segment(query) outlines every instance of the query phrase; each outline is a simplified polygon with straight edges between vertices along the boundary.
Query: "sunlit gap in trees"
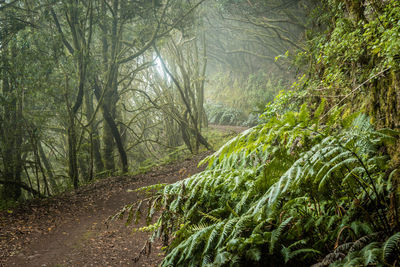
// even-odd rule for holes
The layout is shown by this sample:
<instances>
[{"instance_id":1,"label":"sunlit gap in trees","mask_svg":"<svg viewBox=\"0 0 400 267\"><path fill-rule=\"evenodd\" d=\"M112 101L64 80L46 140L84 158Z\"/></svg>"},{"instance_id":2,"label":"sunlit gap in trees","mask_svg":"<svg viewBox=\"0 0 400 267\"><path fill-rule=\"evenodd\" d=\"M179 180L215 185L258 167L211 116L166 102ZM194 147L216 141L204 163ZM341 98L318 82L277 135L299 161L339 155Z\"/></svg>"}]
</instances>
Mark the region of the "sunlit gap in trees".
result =
<instances>
[{"instance_id":1,"label":"sunlit gap in trees","mask_svg":"<svg viewBox=\"0 0 400 267\"><path fill-rule=\"evenodd\" d=\"M154 61L154 68L156 72L155 74L159 76L162 79L168 83L166 84L170 84L171 80L171 78L166 71L160 58L156 55L155 55L156 57ZM164 64L168 64L165 62L164 60Z\"/></svg>"}]
</instances>

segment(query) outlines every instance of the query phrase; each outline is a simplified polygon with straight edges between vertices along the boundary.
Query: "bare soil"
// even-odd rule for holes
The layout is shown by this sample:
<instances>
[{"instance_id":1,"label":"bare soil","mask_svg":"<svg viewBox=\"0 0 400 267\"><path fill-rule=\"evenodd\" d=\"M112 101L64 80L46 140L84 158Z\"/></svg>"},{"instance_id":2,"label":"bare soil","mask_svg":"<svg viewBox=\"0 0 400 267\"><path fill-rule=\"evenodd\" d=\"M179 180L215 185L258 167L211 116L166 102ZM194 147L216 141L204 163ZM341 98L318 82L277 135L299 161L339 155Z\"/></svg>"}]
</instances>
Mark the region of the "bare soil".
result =
<instances>
[{"instance_id":1,"label":"bare soil","mask_svg":"<svg viewBox=\"0 0 400 267\"><path fill-rule=\"evenodd\" d=\"M144 256L137 262L132 261L138 255L148 238L148 233L136 232L132 231L133 226L127 227L124 220L119 221L107 222L109 216L116 214L122 207L137 200L141 195L131 190L148 185L159 183L172 183L203 170L197 168L197 163L211 152L205 152L184 161L160 167L147 173L129 177L115 177L102 180L80 188L76 191L43 200L34 200L10 213L6 211L1 213L0 226L0 266L155 266L161 261L162 257L160 246L156 247L149 257ZM134 226L142 227L146 224L142 223Z\"/></svg>"}]
</instances>

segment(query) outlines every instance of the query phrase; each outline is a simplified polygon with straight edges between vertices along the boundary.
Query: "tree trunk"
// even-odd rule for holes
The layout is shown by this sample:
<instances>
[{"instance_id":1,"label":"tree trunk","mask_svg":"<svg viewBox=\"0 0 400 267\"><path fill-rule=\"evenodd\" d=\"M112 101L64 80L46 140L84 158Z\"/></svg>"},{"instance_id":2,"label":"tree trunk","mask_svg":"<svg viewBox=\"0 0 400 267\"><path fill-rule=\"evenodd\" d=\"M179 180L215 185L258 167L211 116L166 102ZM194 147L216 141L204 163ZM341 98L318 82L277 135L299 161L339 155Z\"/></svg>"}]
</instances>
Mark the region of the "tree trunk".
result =
<instances>
[{"instance_id":1,"label":"tree trunk","mask_svg":"<svg viewBox=\"0 0 400 267\"><path fill-rule=\"evenodd\" d=\"M35 160L36 169L37 171L37 176L39 170L42 175L45 190L44 194L46 194L46 191L48 196L51 196L51 194L48 183L46 175L46 172L42 165L41 160L39 149L39 142L36 136L35 137L35 133L32 133L31 136L31 142L34 156Z\"/></svg>"},{"instance_id":2,"label":"tree trunk","mask_svg":"<svg viewBox=\"0 0 400 267\"><path fill-rule=\"evenodd\" d=\"M75 115L74 114L70 114L69 119L69 125L67 130L68 144L68 173L71 180L75 189L77 189L79 184L79 177L77 160L76 139L75 119Z\"/></svg>"},{"instance_id":3,"label":"tree trunk","mask_svg":"<svg viewBox=\"0 0 400 267\"><path fill-rule=\"evenodd\" d=\"M54 10L51 7L50 11L55 23L58 33L62 40L64 45L73 56L74 62L78 71L76 79L78 85L73 105L71 105L67 95L69 91L68 84L68 80L66 80L66 91L65 89L68 117L68 125L67 129L68 145L68 162L69 174L75 189L78 187L79 178L77 158L77 141L75 120L78 112L82 105L84 94L88 62L92 38L93 14L93 8L92 1L88 1L88 6L80 5L78 1L66 1L63 12L68 23L70 34L72 38L72 46L69 42L63 32L62 27ZM86 16L82 17L79 15L86 14ZM87 10L81 10L86 6ZM82 21L83 17L86 21Z\"/></svg>"},{"instance_id":4,"label":"tree trunk","mask_svg":"<svg viewBox=\"0 0 400 267\"><path fill-rule=\"evenodd\" d=\"M8 186L13 185L21 189L22 188L29 192L30 192L34 195L36 195L40 197L45 197L42 194L31 187L25 184L25 183L13 181L6 181L0 180L0 184L3 184L3 186Z\"/></svg>"},{"instance_id":5,"label":"tree trunk","mask_svg":"<svg viewBox=\"0 0 400 267\"><path fill-rule=\"evenodd\" d=\"M94 165L96 169L96 172L102 172L104 169L104 163L103 163L101 154L100 149L100 138L96 120L92 120L94 121L90 124L91 142L91 146L93 154L94 161ZM88 121L91 120L93 115L94 115L93 100L93 96L89 94L88 90L85 90L85 100L86 116Z\"/></svg>"},{"instance_id":6,"label":"tree trunk","mask_svg":"<svg viewBox=\"0 0 400 267\"><path fill-rule=\"evenodd\" d=\"M103 116L105 120L116 143L117 147L119 153L122 166L122 170L124 173L128 172L128 161L125 149L124 148L120 133L117 126L106 105L102 104L101 107ZM93 83L94 87L94 92L97 99L100 100L101 96L101 90L96 81L94 79ZM103 159L107 160L106 158Z\"/></svg>"},{"instance_id":7,"label":"tree trunk","mask_svg":"<svg viewBox=\"0 0 400 267\"><path fill-rule=\"evenodd\" d=\"M2 90L6 100L4 104L3 115L0 121L1 138L0 142L2 150L4 173L3 171L4 183L2 195L4 199L18 200L21 195L21 188L19 185L21 181L22 161L21 156L22 134L21 126L22 104L22 99L17 99L21 96L15 87L16 85L11 86L9 79L9 75L8 52L7 48L3 48L2 63Z\"/></svg>"},{"instance_id":8,"label":"tree trunk","mask_svg":"<svg viewBox=\"0 0 400 267\"><path fill-rule=\"evenodd\" d=\"M55 194L59 193L58 187L56 181L52 166L45 153L42 145L41 142L38 142L38 149L40 157L46 169L46 173L49 178L49 181L51 186L52 192L56 193Z\"/></svg>"},{"instance_id":9,"label":"tree trunk","mask_svg":"<svg viewBox=\"0 0 400 267\"><path fill-rule=\"evenodd\" d=\"M171 118L168 115L164 114L164 127L167 141L167 145L170 147L178 147L180 144L180 137L182 137L176 133L179 131L179 125L177 126L176 122Z\"/></svg>"},{"instance_id":10,"label":"tree trunk","mask_svg":"<svg viewBox=\"0 0 400 267\"><path fill-rule=\"evenodd\" d=\"M204 91L205 81L207 62L206 40L205 32L203 30L202 39L203 51L202 56L203 58L202 69L200 74L199 81L197 81L197 103L198 107L197 109L199 114L198 115L198 129L201 130L202 126L204 126L207 124L204 107Z\"/></svg>"},{"instance_id":11,"label":"tree trunk","mask_svg":"<svg viewBox=\"0 0 400 267\"><path fill-rule=\"evenodd\" d=\"M104 149L104 158L106 170L115 171L115 163L113 153L115 144L116 145L119 153L123 172L128 172L128 162L121 135L115 122L116 114L116 106L118 99L118 81L119 65L117 62L118 54L121 49L120 37L122 32L120 13L120 4L119 0L113 0L107 8L112 9L112 15L111 28L107 27L108 23L105 19L102 22L102 45L103 61L105 68L104 74L106 73L104 88L104 97L102 105L102 112L105 120L103 137ZM95 84L95 91L96 97L99 101L102 92L99 86ZM103 4L102 9L103 15L106 8ZM108 35L110 35L110 40L106 39Z\"/></svg>"}]
</instances>

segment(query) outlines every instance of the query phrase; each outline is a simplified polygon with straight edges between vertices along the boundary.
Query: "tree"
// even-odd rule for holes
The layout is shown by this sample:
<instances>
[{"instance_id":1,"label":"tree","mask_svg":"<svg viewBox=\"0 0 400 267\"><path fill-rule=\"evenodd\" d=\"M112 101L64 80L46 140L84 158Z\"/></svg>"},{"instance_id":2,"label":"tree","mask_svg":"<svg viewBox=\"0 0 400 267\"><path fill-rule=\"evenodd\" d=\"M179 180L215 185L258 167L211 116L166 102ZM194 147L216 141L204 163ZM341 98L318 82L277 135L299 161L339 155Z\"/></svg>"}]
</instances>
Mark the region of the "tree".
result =
<instances>
[{"instance_id":1,"label":"tree","mask_svg":"<svg viewBox=\"0 0 400 267\"><path fill-rule=\"evenodd\" d=\"M69 176L73 182L74 188L78 187L79 176L78 172L77 141L76 117L82 105L83 101L85 86L87 79L87 69L89 62L89 58L91 46L93 30L93 1L82 1L77 0L73 1L63 1L60 7L60 11L65 15L65 20L68 24L72 41L70 42L65 35L61 26L58 18L53 8L50 11L59 34L67 50L74 59L74 63L77 69L76 78L76 88L71 95L69 84L69 78L67 74L65 82L65 89L68 118L67 137L68 135L68 160ZM70 102L70 97L75 98L71 104Z\"/></svg>"},{"instance_id":2,"label":"tree","mask_svg":"<svg viewBox=\"0 0 400 267\"><path fill-rule=\"evenodd\" d=\"M169 10L174 10L173 7L181 5L179 1L174 3L170 1L158 1L138 3L127 3L115 0L108 2L106 1L101 4L102 20L100 24L101 29L102 63L104 67L101 81L94 79L93 83L95 87L96 96L101 104L104 118L107 123L104 128L103 136L104 150L104 158L107 170L114 170L113 148L114 146L113 138L117 146L121 161L123 173L128 170L128 165L126 153L122 139L116 123L118 111L117 106L119 98L119 77L122 80L129 79L140 71L150 66L150 62L145 61L144 54L154 43L158 39L162 38L175 27L203 1L197 3L182 10L183 16L179 16L169 13Z\"/></svg>"},{"instance_id":3,"label":"tree","mask_svg":"<svg viewBox=\"0 0 400 267\"><path fill-rule=\"evenodd\" d=\"M207 21L209 25L207 34L209 35L209 56L224 66L234 71L239 75L244 73L246 75L253 73L260 67L277 68L282 71L281 63L276 63L275 57L285 54L286 51L291 51L304 50L300 41L304 39L305 30L309 28L307 17L307 12L310 12L316 6L316 1L310 0L294 0L252 1L242 0L244 1L218 1L214 4L210 4L213 11L209 12Z\"/></svg>"},{"instance_id":4,"label":"tree","mask_svg":"<svg viewBox=\"0 0 400 267\"><path fill-rule=\"evenodd\" d=\"M208 149L212 149L210 145L200 132L205 115L203 106L204 98L204 89L206 66L207 62L206 53L206 42L204 32L201 37L202 52L198 46L198 41L196 37L184 41L182 32L176 32L178 33L170 38L165 50L167 60L165 61L162 57L156 46L154 46L155 51L163 69L171 80L172 87L167 80L162 81L159 77L159 85L164 94L168 94L166 90L176 90L176 94L179 100L168 104L170 111L170 116L178 123L183 140L188 148L193 153L198 153L200 143ZM179 38L179 41L173 40Z\"/></svg>"},{"instance_id":5,"label":"tree","mask_svg":"<svg viewBox=\"0 0 400 267\"><path fill-rule=\"evenodd\" d=\"M135 166L146 157L139 152L146 150L152 154L165 143L159 140L162 133L160 111L149 105L144 98L131 88L141 74L153 64L152 47L155 42L165 37L174 29L183 24L185 20L204 0L192 4L185 1L155 1L129 2L116 0L88 1L75 0L54 2L50 1L36 2L18 0L6 2L0 0L0 54L1 60L0 81L1 91L0 108L1 188L6 198L15 199L29 197L25 193L43 196L58 192L59 187L78 186L80 180L90 180L98 173L115 170L114 150L118 150L122 172L128 172L128 165ZM120 98L127 92L138 100Z\"/></svg>"},{"instance_id":6,"label":"tree","mask_svg":"<svg viewBox=\"0 0 400 267\"><path fill-rule=\"evenodd\" d=\"M6 38L1 38L1 73L0 78L1 82L0 107L0 143L2 164L0 168L3 197L16 200L23 196L21 188L37 196L51 193L44 175L38 151L44 129L52 119L57 109L53 102L44 100L54 93L54 87L53 70L58 60L59 47L56 42L52 42L49 35L38 36L40 26L44 26L45 18L41 17L37 13L32 11L36 7L32 3L24 1L14 1L0 8L1 25L1 34ZM32 188L34 183L30 178L30 174L35 174L37 189ZM42 194L39 185L41 178L46 192ZM48 49L43 50L44 45L48 45ZM52 188L53 193L57 188ZM50 183L55 181L51 178ZM42 172L43 176L39 177Z\"/></svg>"},{"instance_id":7,"label":"tree","mask_svg":"<svg viewBox=\"0 0 400 267\"><path fill-rule=\"evenodd\" d=\"M12 199L17 200L21 194L21 188L16 184L21 183L22 161L21 157L22 135L22 91L12 79L12 72L9 59L15 56L15 47L13 42L6 48L2 49L2 70L1 74L2 86L2 101L3 107L0 128L2 144L1 143L2 150L3 168L4 172L2 175L5 181L9 181L11 183L5 183L3 189L3 197L7 199Z\"/></svg>"}]
</instances>

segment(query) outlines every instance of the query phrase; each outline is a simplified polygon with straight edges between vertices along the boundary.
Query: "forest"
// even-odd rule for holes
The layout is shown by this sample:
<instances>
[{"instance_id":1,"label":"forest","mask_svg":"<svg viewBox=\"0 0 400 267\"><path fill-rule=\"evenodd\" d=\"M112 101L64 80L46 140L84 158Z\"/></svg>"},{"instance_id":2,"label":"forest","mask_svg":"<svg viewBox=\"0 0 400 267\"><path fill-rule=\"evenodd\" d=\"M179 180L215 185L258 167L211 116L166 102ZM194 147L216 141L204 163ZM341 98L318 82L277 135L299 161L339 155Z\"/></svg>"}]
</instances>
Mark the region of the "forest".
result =
<instances>
[{"instance_id":1,"label":"forest","mask_svg":"<svg viewBox=\"0 0 400 267\"><path fill-rule=\"evenodd\" d=\"M47 232L56 231L59 213L72 216L74 209L115 193L115 207L93 224L122 224L129 232L125 238L140 241L140 248L126 248L132 255L129 262L94 262L95 256L85 255L97 266L243 266L400 266L400 2L396 0L39 0L0 0L0 230L0 265L10 266L14 256L33 261L42 256L42 252L29 256L24 247L33 242L27 231L32 215ZM84 266L72 260L68 262L29 262L31 266ZM88 242L102 236L94 230L78 234ZM157 253L159 258L139 265L138 261ZM50 213L55 202L64 208ZM102 251L114 250L104 242ZM73 251L84 250L84 246L75 246ZM13 245L24 238L24 245Z\"/></svg>"}]
</instances>

